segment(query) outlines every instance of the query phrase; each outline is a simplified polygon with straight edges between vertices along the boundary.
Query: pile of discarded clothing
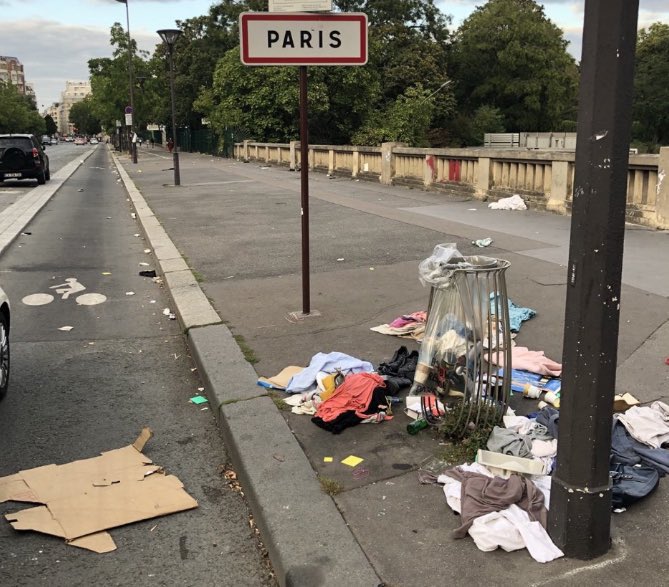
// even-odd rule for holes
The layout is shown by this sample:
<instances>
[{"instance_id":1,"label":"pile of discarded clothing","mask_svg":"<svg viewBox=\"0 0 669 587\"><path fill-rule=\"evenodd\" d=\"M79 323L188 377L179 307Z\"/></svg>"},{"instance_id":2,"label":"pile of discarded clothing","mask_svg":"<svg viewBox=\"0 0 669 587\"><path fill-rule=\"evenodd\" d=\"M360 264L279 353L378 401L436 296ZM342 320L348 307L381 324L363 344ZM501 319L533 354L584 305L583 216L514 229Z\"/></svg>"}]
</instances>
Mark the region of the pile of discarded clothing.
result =
<instances>
[{"instance_id":1,"label":"pile of discarded clothing","mask_svg":"<svg viewBox=\"0 0 669 587\"><path fill-rule=\"evenodd\" d=\"M530 416L517 416L511 410L504 418L504 427L495 427L487 443L487 450L479 450L476 463L447 468L438 477L420 472L420 481L442 483L448 505L462 516L461 525L453 532L456 539L470 534L480 550L489 551L501 548L508 551L526 548L534 559L540 562L548 562L563 555L553 543L545 530L546 511L550 506L551 474L554 470L559 428L559 411L550 406L546 406ZM669 450L662 447L669 446L669 405L657 400L648 406L635 405L613 417L611 457L612 509L618 513L653 492L662 476L669 472Z\"/></svg>"},{"instance_id":2,"label":"pile of discarded clothing","mask_svg":"<svg viewBox=\"0 0 669 587\"><path fill-rule=\"evenodd\" d=\"M306 368L290 366L272 378L261 377L257 383L263 387L282 390L291 395L283 400L291 406L293 413L311 415L314 424L335 434L341 433L344 429L363 423L378 423L392 418L392 404L400 402L397 395L400 390L411 385L416 367L418 355L417 351L410 352L403 345L395 353L389 362L380 364L378 370L369 362L338 352L315 354Z\"/></svg>"}]
</instances>

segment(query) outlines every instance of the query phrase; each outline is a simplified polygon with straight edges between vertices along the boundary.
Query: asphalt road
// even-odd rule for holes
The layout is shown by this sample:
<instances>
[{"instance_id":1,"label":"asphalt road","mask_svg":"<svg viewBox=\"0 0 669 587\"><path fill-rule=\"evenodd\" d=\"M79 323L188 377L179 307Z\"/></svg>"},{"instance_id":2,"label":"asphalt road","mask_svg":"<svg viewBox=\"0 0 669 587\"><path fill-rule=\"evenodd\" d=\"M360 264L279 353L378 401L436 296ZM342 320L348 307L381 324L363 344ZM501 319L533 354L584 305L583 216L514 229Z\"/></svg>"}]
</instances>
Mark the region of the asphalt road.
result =
<instances>
[{"instance_id":1,"label":"asphalt road","mask_svg":"<svg viewBox=\"0 0 669 587\"><path fill-rule=\"evenodd\" d=\"M132 443L143 426L150 426L156 435L143 450L153 461L180 478L188 492L200 503L198 508L110 531L119 549L102 556L66 545L62 540L33 532L15 532L5 520L0 518L0 584L5 585L231 585L275 585L265 558L259 549L243 496L221 475L228 458L210 411L188 402L201 385L177 323L162 314L170 301L161 286L137 272L153 268L151 252L146 253L143 239L105 149L98 147L0 258L0 283L12 300L12 370L9 394L0 405L0 476L43 465L87 458ZM76 156L76 149L68 144L49 149L54 170ZM22 300L35 294L49 294L55 299L43 305L29 305ZM73 278L84 288L67 296L60 289ZM0 503L0 514L25 508L25 504ZM76 300L81 295L85 301L100 303L81 306Z\"/></svg>"}]
</instances>

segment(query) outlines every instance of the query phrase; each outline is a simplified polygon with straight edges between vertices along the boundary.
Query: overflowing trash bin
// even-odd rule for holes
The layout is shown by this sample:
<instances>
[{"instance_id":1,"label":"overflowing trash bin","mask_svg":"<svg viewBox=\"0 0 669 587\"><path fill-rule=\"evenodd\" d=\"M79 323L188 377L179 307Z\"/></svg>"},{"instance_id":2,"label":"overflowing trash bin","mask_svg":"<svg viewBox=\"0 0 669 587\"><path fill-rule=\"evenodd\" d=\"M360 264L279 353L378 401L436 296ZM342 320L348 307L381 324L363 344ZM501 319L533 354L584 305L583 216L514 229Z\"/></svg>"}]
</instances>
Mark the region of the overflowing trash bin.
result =
<instances>
[{"instance_id":1,"label":"overflowing trash bin","mask_svg":"<svg viewBox=\"0 0 669 587\"><path fill-rule=\"evenodd\" d=\"M421 418L431 424L438 424L448 417L451 437L461 437L473 429L491 427L500 422L507 406L510 393L510 379L498 376L498 365L511 365L511 338L505 273L510 265L509 261L482 256L462 256L453 242L436 246L431 256L419 264L420 281L430 288L427 322L420 350L414 382L407 398L407 406L411 401L416 406L416 396L420 397Z\"/></svg>"}]
</instances>

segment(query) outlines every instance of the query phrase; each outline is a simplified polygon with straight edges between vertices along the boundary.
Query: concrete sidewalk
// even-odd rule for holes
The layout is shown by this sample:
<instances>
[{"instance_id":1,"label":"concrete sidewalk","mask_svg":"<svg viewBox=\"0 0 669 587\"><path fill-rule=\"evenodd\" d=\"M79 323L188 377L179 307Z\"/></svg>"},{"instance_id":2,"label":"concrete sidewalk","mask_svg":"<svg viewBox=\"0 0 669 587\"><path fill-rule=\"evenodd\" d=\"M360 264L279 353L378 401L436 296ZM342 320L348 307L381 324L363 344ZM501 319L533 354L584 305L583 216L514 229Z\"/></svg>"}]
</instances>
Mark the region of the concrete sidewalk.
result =
<instances>
[{"instance_id":1,"label":"concrete sidewalk","mask_svg":"<svg viewBox=\"0 0 669 587\"><path fill-rule=\"evenodd\" d=\"M172 187L171 157L158 151L143 153L137 166L121 156L121 174L170 292L196 362L280 580L284 585L407 585L478 584L569 585L574 583L621 585L633 580L660 586L669 567L664 554L669 490L661 482L659 492L614 519L615 541L609 555L588 563L562 559L546 565L535 563L525 551L482 553L470 539L453 540L450 533L458 524L438 487L419 485L415 471L421 462L439 452L439 443L429 432L408 436L403 413L377 426L359 426L335 436L311 424L310 418L279 410L256 383L257 375L272 376L287 365L306 365L316 352L340 351L379 364L403 344L416 349L413 343L372 332L368 329L402 314L426 308L428 293L418 282L417 265L440 242L456 242L463 254L481 253L470 241L489 236L495 241L484 253L511 261L507 279L510 297L518 304L535 308L538 317L524 324L517 342L561 359L565 293L565 255L568 250L569 219L546 213L489 211L484 203L440 194L311 174L311 308L322 315L297 321L290 316L301 308L299 175L284 169L181 153L182 187ZM669 397L669 370L662 361L669 352L669 265L669 234L631 226L627 233L619 354L619 391L630 391L644 401ZM339 461L351 454L364 458L365 475L354 474ZM321 491L317 475L338 483L344 491L331 498Z\"/></svg>"}]
</instances>

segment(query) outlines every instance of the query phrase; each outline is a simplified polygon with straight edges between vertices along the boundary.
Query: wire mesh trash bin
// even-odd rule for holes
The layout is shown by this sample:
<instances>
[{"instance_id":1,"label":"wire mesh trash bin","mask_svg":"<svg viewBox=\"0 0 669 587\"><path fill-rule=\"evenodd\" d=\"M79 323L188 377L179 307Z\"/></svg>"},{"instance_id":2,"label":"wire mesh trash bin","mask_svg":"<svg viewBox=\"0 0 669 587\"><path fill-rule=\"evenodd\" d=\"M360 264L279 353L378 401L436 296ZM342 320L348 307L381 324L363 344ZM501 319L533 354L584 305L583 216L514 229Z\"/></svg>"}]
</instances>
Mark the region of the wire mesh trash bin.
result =
<instances>
[{"instance_id":1,"label":"wire mesh trash bin","mask_svg":"<svg viewBox=\"0 0 669 587\"><path fill-rule=\"evenodd\" d=\"M407 402L416 400L412 396L421 395L421 415L428 423L437 424L443 416L433 409L434 397L443 403L449 420L449 436L461 437L473 429L491 427L500 422L508 404L510 389L510 378L498 377L498 365L511 365L511 342L505 273L510 265L508 261L482 256L461 256L454 244L444 244L436 246L433 255L421 263L419 269L421 281L431 287L427 321L414 380Z\"/></svg>"}]
</instances>

